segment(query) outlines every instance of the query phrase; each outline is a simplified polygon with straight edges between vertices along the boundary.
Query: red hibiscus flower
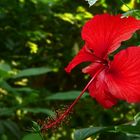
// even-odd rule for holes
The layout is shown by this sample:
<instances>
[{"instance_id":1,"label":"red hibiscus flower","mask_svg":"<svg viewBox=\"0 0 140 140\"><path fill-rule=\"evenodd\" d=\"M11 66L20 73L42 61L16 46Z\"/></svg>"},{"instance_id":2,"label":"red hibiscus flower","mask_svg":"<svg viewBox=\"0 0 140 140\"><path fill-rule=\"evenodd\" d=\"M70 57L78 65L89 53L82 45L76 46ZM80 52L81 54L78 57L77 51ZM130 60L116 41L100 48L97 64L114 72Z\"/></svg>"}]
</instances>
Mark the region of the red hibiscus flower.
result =
<instances>
[{"instance_id":1,"label":"red hibiscus flower","mask_svg":"<svg viewBox=\"0 0 140 140\"><path fill-rule=\"evenodd\" d=\"M77 65L83 62L89 61L91 64L82 70L83 72L88 74L92 77L90 81L81 93L68 109L54 121L50 121L50 123L42 127L42 130L45 130L54 126L61 122L68 114L76 103L88 88L91 97L95 98L104 108L109 108L116 104L118 99L125 100L128 102L140 102L140 47L132 46L126 49L121 51L115 55L113 60L111 62L108 58L108 55L120 47L121 42L129 39L135 31L140 29L140 20L137 20L133 17L123 18L119 15L114 16L107 14L103 14L101 15L97 15L86 23L83 28L82 33L82 37L85 42L84 46L69 64L65 69L67 72L71 72L72 69Z\"/></svg>"},{"instance_id":2,"label":"red hibiscus flower","mask_svg":"<svg viewBox=\"0 0 140 140\"><path fill-rule=\"evenodd\" d=\"M82 37L85 42L84 46L66 68L65 71L69 72L77 65L82 62L88 61L92 63L82 70L84 73L88 73L92 77L99 71L100 71L93 81L91 83L88 88L90 95L98 101L102 105L106 108L110 108L112 106L116 104L118 99L125 100L128 102L140 102L140 48L133 46L121 51L115 56L113 61L108 60L108 55L114 51L120 46L121 42L129 39L136 30L140 29L140 21L132 17L125 18L121 18L121 15L112 16L108 14L104 14L102 15L97 15L92 19L87 22L84 26L82 32Z\"/></svg>"}]
</instances>

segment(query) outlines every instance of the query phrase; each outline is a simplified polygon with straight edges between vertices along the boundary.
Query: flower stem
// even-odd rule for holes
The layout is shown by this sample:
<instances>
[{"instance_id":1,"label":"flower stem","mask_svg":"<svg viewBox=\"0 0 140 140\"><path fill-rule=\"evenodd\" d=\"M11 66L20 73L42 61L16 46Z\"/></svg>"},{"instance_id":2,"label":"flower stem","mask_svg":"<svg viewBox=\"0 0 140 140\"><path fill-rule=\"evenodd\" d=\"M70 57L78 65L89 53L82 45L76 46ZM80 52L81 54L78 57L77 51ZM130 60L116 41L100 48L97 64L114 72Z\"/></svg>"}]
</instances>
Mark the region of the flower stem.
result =
<instances>
[{"instance_id":1,"label":"flower stem","mask_svg":"<svg viewBox=\"0 0 140 140\"><path fill-rule=\"evenodd\" d=\"M51 124L47 124L43 126L41 130L46 130L53 127L54 126L58 124L63 120L64 120L66 116L67 116L74 106L78 101L87 89L92 82L93 82L96 77L103 69L104 68L102 68L98 70L88 83L85 87L80 94L74 101L66 111L58 118L53 122Z\"/></svg>"}]
</instances>

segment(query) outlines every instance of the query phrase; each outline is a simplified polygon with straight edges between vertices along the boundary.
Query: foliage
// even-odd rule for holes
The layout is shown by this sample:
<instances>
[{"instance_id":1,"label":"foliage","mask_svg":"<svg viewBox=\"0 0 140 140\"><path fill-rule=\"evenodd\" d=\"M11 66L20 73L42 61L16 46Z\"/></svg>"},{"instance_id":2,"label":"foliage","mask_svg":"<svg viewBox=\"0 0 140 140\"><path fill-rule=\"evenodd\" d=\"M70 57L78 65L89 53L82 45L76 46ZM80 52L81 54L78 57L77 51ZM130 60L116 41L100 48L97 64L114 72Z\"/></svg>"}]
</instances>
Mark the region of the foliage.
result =
<instances>
[{"instance_id":1,"label":"foliage","mask_svg":"<svg viewBox=\"0 0 140 140\"><path fill-rule=\"evenodd\" d=\"M91 6L96 3L97 0L85 0L89 2L87 3Z\"/></svg>"},{"instance_id":2,"label":"foliage","mask_svg":"<svg viewBox=\"0 0 140 140\"><path fill-rule=\"evenodd\" d=\"M107 132L120 133L118 132L124 133L133 138L133 139L136 138L140 138L140 132L139 134L140 124L140 113L138 113L134 118L134 122L129 123L131 124L118 125L114 126L102 127L93 127L81 129L76 131L74 137L75 140L83 140L88 137L94 135L101 134Z\"/></svg>"},{"instance_id":3,"label":"foliage","mask_svg":"<svg viewBox=\"0 0 140 140\"><path fill-rule=\"evenodd\" d=\"M80 36L81 29L84 23L94 15L106 12L114 14L119 13L124 13L123 16L133 15L140 19L140 13L138 9L140 5L139 0L124 0L123 4L122 1L114 0L115 1L105 0L92 1L91 6L95 1L96 3L90 8L85 0L7 0L0 0L0 42L1 46L0 59L0 140L23 139L23 140L34 139L41 140L42 139L39 132L36 133L32 121L37 122L40 120L44 120L49 116L54 116L54 110L60 109L65 104L70 104L77 96L86 84L89 79L89 77L82 74L79 69L82 65L78 68L70 75L65 73L64 68L72 58L79 50L83 43ZM43 135L44 139L56 140L67 139L74 139L70 136L73 134L76 140L86 138L90 136L97 139L124 139L129 140L139 135L139 115L133 120L134 116L140 111L139 104L129 104L121 102L115 107L109 110L106 110L101 107L85 93L83 97L75 108L73 113L69 116L71 119L67 125L58 126L57 130L54 133L49 131ZM140 45L140 41L139 30L129 42L123 43L122 47L127 46L127 43ZM124 3L128 5L132 8L131 10L127 8ZM40 128L36 123L38 131ZM128 123L130 124L123 125L123 124Z\"/></svg>"}]
</instances>

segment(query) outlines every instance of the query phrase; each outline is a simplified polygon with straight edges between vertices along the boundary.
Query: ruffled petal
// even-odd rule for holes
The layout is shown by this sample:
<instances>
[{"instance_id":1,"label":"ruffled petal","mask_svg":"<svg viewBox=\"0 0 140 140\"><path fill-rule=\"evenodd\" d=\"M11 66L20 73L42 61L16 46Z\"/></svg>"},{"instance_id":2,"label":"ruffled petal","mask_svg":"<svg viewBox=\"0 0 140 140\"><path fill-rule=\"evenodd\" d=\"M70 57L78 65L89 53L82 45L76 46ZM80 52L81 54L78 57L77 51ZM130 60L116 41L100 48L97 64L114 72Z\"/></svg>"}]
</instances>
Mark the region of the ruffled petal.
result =
<instances>
[{"instance_id":1,"label":"ruffled petal","mask_svg":"<svg viewBox=\"0 0 140 140\"><path fill-rule=\"evenodd\" d=\"M96 80L89 86L89 90L90 96L94 98L105 108L109 108L111 107L117 103L117 99L109 92L108 87L104 80L104 75L105 77L104 71L102 72L98 75Z\"/></svg>"},{"instance_id":2,"label":"ruffled petal","mask_svg":"<svg viewBox=\"0 0 140 140\"><path fill-rule=\"evenodd\" d=\"M65 69L65 71L69 73L69 71L70 73L72 69L77 65L83 62L90 61L88 62L93 62L95 60L92 54L87 51L87 47L85 45L79 52L68 65Z\"/></svg>"},{"instance_id":3,"label":"ruffled petal","mask_svg":"<svg viewBox=\"0 0 140 140\"><path fill-rule=\"evenodd\" d=\"M128 102L140 102L140 47L130 47L125 50L123 50L117 54L112 62L110 62L110 67L108 71L106 72L105 76L105 80L108 87L110 93L114 96L119 99L125 100Z\"/></svg>"},{"instance_id":4,"label":"ruffled petal","mask_svg":"<svg viewBox=\"0 0 140 140\"><path fill-rule=\"evenodd\" d=\"M121 15L115 15L115 16L107 14L103 14L101 15L97 15L86 23L83 27L82 33L82 37L88 45L95 53L98 57L104 58L105 57L110 53L117 49L120 45L121 42L129 39L136 30L140 29L140 20L136 20L134 17L122 18Z\"/></svg>"}]
</instances>

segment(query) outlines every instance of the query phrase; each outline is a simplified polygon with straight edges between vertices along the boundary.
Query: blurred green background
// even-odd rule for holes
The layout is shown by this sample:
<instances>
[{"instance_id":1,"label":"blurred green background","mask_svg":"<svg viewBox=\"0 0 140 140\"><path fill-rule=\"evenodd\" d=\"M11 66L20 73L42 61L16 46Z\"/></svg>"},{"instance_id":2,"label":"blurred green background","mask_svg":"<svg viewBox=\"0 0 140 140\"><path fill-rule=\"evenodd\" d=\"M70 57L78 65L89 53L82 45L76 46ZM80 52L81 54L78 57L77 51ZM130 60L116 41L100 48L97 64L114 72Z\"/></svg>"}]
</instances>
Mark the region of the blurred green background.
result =
<instances>
[{"instance_id":1,"label":"blurred green background","mask_svg":"<svg viewBox=\"0 0 140 140\"><path fill-rule=\"evenodd\" d=\"M129 10L121 0L99 0L90 8L87 1L81 0L0 0L0 140L40 140L42 139L39 134L33 131L38 125L34 122L42 121L54 114L54 110L65 108L77 97L89 80L87 75L82 74L81 69L84 65L79 65L70 75L65 72L64 69L71 60L77 53L84 43L81 38L80 32L82 27L86 21L96 14L107 13L113 14L124 13L132 9L140 9L140 0L123 0L130 8ZM137 137L140 130L140 126L130 135L126 135L128 132L115 129L111 131L104 131L104 126L110 127L126 123L131 123L134 117L140 110L140 104L127 104L126 102L120 101L116 106L111 109L107 110L102 107L94 100L89 97L87 93L78 103L68 118L69 122L61 125L51 131L50 130L43 134L44 140L72 140L70 139L81 140L85 138L75 138L80 136L76 130L93 126L96 128L88 136L92 136L87 140L127 140L140 139ZM128 45L126 44L140 45L140 33L138 32L134 34L132 39L124 43L123 46ZM130 128L130 134L133 130L130 126L127 130ZM97 131L99 126L102 131Z\"/></svg>"}]
</instances>

